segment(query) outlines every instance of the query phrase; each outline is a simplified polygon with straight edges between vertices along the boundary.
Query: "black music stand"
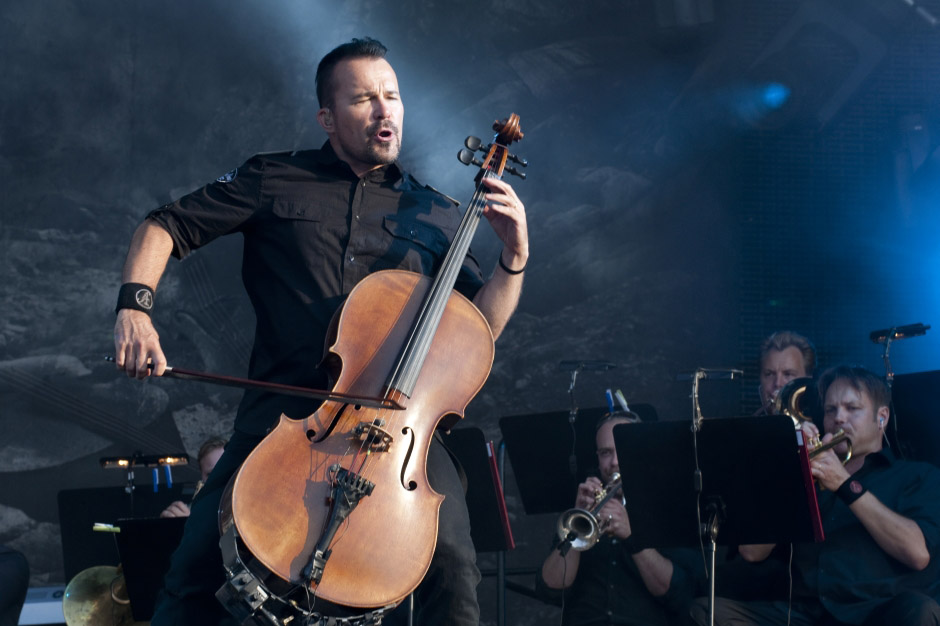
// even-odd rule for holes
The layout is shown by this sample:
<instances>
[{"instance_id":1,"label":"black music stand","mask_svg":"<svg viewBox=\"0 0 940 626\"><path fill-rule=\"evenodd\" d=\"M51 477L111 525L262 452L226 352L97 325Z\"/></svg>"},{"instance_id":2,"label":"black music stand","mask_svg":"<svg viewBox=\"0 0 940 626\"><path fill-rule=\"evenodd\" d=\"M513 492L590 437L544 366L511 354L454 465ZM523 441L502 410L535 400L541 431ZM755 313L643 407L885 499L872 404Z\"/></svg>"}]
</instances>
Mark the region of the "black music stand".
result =
<instances>
[{"instance_id":1,"label":"black music stand","mask_svg":"<svg viewBox=\"0 0 940 626\"><path fill-rule=\"evenodd\" d=\"M579 410L573 425L568 411L562 411L502 417L499 421L500 427L526 514L558 513L571 508L579 484L589 475L595 475L597 466L595 435L595 425L609 410L605 407L594 407ZM650 404L631 404L631 408L644 422L657 420L656 411Z\"/></svg>"},{"instance_id":2,"label":"black music stand","mask_svg":"<svg viewBox=\"0 0 940 626\"><path fill-rule=\"evenodd\" d=\"M132 518L118 520L119 532L114 534L119 552L129 600L134 620L138 622L149 622L153 614L157 594L162 587L164 575L169 569L171 554L179 545L187 518Z\"/></svg>"},{"instance_id":3,"label":"black music stand","mask_svg":"<svg viewBox=\"0 0 940 626\"><path fill-rule=\"evenodd\" d=\"M471 535L477 552L504 551L514 548L514 543L509 522L504 496L491 446L487 442L481 429L473 427L454 429L444 437L445 444L457 458L464 470L468 482L466 499L470 517Z\"/></svg>"},{"instance_id":4,"label":"black music stand","mask_svg":"<svg viewBox=\"0 0 940 626\"><path fill-rule=\"evenodd\" d=\"M936 417L936 391L940 386L940 371L928 371L908 374L896 375L893 380L892 391L895 424L886 429L892 446L899 446L903 456L914 460L930 462L940 468L940 421Z\"/></svg>"},{"instance_id":5,"label":"black music stand","mask_svg":"<svg viewBox=\"0 0 940 626\"><path fill-rule=\"evenodd\" d=\"M711 557L709 611L712 615L714 600L714 555L716 546L822 540L822 527L807 458L801 451L792 421L788 416L771 416L705 419L694 439L690 421L673 421L655 424L620 424L613 429L623 487L636 547L700 546L703 540L709 544Z\"/></svg>"},{"instance_id":6,"label":"black music stand","mask_svg":"<svg viewBox=\"0 0 940 626\"><path fill-rule=\"evenodd\" d=\"M194 491L192 484L175 483L172 487L162 487L156 493L140 485L130 494L126 492L124 487L110 487L67 489L59 491L57 499L62 543L65 577L67 581L86 568L99 565L118 565L120 559L114 539L106 532L97 532L93 530L94 523L117 524L119 519L129 517L157 517L173 500L190 500Z\"/></svg>"}]
</instances>

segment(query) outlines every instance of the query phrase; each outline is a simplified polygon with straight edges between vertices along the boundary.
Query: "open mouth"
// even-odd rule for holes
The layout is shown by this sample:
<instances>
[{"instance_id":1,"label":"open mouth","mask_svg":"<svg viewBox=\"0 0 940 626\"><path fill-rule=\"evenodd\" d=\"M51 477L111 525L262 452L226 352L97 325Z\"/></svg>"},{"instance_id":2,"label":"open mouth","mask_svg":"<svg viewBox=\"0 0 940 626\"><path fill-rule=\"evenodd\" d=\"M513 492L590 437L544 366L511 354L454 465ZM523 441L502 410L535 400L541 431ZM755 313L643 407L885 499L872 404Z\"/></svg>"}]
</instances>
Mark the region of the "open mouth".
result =
<instances>
[{"instance_id":1,"label":"open mouth","mask_svg":"<svg viewBox=\"0 0 940 626\"><path fill-rule=\"evenodd\" d=\"M388 120L377 122L369 127L367 131L374 140L383 143L387 143L393 141L397 135L397 129L396 125Z\"/></svg>"}]
</instances>

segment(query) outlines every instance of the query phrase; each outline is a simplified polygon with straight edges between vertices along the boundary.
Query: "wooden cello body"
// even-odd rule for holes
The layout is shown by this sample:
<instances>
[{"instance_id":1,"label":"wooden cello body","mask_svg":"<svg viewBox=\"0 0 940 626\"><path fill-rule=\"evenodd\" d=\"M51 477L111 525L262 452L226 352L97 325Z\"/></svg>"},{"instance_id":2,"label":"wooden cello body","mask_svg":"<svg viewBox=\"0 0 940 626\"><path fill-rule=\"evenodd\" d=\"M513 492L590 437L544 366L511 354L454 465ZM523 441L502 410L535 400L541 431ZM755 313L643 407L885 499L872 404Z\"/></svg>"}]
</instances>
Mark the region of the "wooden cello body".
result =
<instances>
[{"instance_id":1,"label":"wooden cello body","mask_svg":"<svg viewBox=\"0 0 940 626\"><path fill-rule=\"evenodd\" d=\"M232 483L231 509L238 534L250 552L269 570L284 580L300 581L331 510L332 466L354 467L368 455L362 475L377 485L349 516L331 546L332 553L314 594L328 602L351 607L379 607L398 603L418 585L427 570L436 543L438 511L443 498L429 487L425 469L429 443L440 420L449 415L462 416L466 405L485 383L494 355L492 332L481 313L463 295L452 293L411 399L398 398L405 411L357 408L351 405L326 403L312 415L299 421L282 417L279 424L248 457ZM365 396L384 396L386 380L431 281L413 273L391 270L370 275L354 288L343 308L331 353L343 363L334 388ZM360 425L380 419L392 442L362 452ZM356 333L345 332L355 323Z\"/></svg>"},{"instance_id":2,"label":"wooden cello body","mask_svg":"<svg viewBox=\"0 0 940 626\"><path fill-rule=\"evenodd\" d=\"M324 364L335 375L334 393L366 398L380 397L395 401L403 410L364 407L345 402L327 401L309 417L295 421L282 415L279 423L248 457L227 488L219 515L228 584L217 594L231 612L235 595L254 611L264 610L265 580L274 580L296 597L279 599L279 606L292 606L305 617L322 601L344 610L387 609L396 605L418 586L427 571L436 545L439 509L444 497L431 489L426 472L427 454L436 428L455 424L488 377L494 358L493 335L485 318L471 302L452 290L486 201L479 177L500 175L508 155L504 146L522 136L514 114L493 145L478 178L478 187L438 274L432 278L400 270L379 271L362 280L352 291L335 319ZM242 550L249 558L233 558L235 550ZM300 607L297 594L308 601Z\"/></svg>"}]
</instances>

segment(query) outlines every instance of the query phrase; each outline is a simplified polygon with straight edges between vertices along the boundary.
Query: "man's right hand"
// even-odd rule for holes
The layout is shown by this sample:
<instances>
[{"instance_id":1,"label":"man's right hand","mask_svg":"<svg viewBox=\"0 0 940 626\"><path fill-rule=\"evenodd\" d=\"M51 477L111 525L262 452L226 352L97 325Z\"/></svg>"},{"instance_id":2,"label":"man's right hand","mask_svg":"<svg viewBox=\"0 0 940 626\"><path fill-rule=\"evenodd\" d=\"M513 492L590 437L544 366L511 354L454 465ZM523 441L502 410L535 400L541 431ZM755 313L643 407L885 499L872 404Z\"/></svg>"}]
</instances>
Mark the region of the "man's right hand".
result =
<instances>
[{"instance_id":1,"label":"man's right hand","mask_svg":"<svg viewBox=\"0 0 940 626\"><path fill-rule=\"evenodd\" d=\"M598 478L592 476L587 478L586 481L579 485L576 500L575 507L590 510L594 508L595 504L595 494L603 488L604 486Z\"/></svg>"},{"instance_id":2,"label":"man's right hand","mask_svg":"<svg viewBox=\"0 0 940 626\"><path fill-rule=\"evenodd\" d=\"M181 501L173 501L160 515L161 518L169 518L188 517L191 513L189 506Z\"/></svg>"},{"instance_id":3,"label":"man's right hand","mask_svg":"<svg viewBox=\"0 0 940 626\"><path fill-rule=\"evenodd\" d=\"M117 368L124 371L129 377L143 379L150 375L162 376L166 367L166 359L161 347L158 334L155 329L151 319L146 313L132 309L122 309L118 312L114 330L115 360ZM148 363L154 364L152 369L148 367Z\"/></svg>"}]
</instances>

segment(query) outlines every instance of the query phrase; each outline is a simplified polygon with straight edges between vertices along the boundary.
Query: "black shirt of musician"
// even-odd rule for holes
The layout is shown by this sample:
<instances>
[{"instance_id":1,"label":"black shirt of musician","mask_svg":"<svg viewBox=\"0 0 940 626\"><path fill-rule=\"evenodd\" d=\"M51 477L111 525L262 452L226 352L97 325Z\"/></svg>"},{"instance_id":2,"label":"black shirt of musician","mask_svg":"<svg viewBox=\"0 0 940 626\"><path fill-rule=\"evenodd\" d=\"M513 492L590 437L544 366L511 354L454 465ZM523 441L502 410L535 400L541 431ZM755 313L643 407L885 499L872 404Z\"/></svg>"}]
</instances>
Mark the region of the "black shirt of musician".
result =
<instances>
[{"instance_id":1,"label":"black shirt of musician","mask_svg":"<svg viewBox=\"0 0 940 626\"><path fill-rule=\"evenodd\" d=\"M257 319L248 377L260 380L325 389L329 382L325 374L316 367L323 355L325 338L332 316L356 284L371 273L387 269L401 269L431 276L437 271L462 217L453 200L419 183L396 163L366 173L360 180L326 143L322 149L257 155L219 180L150 213L149 218L164 227L173 238L173 255L179 258L223 235L240 232L244 238L242 278ZM263 435L283 413L295 418L307 416L316 408L316 401L250 390L245 392L234 427L249 434ZM484 282L478 262L468 253L455 288L471 300Z\"/></svg>"},{"instance_id":2,"label":"black shirt of musician","mask_svg":"<svg viewBox=\"0 0 940 626\"><path fill-rule=\"evenodd\" d=\"M922 530L930 556L929 566L921 571L915 571L891 557L880 547L846 504L831 491L820 491L819 501L825 535L824 542L794 544L794 602L804 605L812 615L814 606L818 616L820 604L829 615L844 623L861 624L877 609L905 590L919 591L940 601L940 470L928 463L897 460L889 448L866 456L864 466L848 480L857 480L891 510L914 521Z\"/></svg>"},{"instance_id":3,"label":"black shirt of musician","mask_svg":"<svg viewBox=\"0 0 940 626\"><path fill-rule=\"evenodd\" d=\"M695 550L680 548L661 551L673 564L673 573L667 593L659 599L650 594L626 544L609 536L603 536L593 547L581 553L574 583L563 591L549 589L539 573L536 577L536 590L540 598L551 603L563 604L562 626L666 626L681 622L698 590L699 582L693 572L695 567L702 568L702 555Z\"/></svg>"}]
</instances>

